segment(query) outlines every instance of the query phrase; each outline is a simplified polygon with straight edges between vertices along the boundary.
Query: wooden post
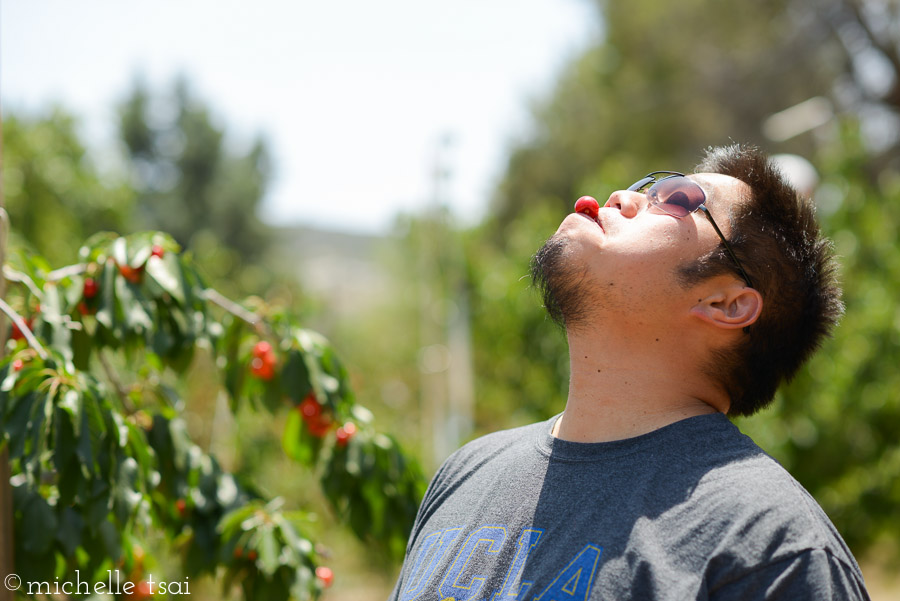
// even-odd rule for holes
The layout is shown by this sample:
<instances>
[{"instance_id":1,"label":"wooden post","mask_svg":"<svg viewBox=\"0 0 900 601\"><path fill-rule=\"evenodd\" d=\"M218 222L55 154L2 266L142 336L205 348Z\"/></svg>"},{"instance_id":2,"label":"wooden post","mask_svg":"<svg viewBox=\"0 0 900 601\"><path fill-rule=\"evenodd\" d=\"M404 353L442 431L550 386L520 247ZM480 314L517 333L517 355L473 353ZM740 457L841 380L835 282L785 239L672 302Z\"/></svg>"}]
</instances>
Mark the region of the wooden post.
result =
<instances>
[{"instance_id":1,"label":"wooden post","mask_svg":"<svg viewBox=\"0 0 900 601\"><path fill-rule=\"evenodd\" d=\"M10 574L14 573L13 538L13 518L12 491L10 483L10 472L8 448L4 446L0 456L0 579L4 579ZM5 585L0 584L0 601L13 601L14 595Z\"/></svg>"},{"instance_id":2,"label":"wooden post","mask_svg":"<svg viewBox=\"0 0 900 601\"><path fill-rule=\"evenodd\" d=\"M4 579L9 575L14 573L13 536L13 512L12 489L10 482L11 471L9 461L9 454L7 445L2 445L0 452L0 578ZM2 180L0 178L0 298L4 298L6 290L6 280L2 273L2 267L5 263L6 246L9 223L3 199ZM5 315L0 312L0 359L5 354L7 322ZM4 584L0 583L0 601L13 601L14 593L8 590ZM0 167L2 167L2 118L0 118Z\"/></svg>"}]
</instances>

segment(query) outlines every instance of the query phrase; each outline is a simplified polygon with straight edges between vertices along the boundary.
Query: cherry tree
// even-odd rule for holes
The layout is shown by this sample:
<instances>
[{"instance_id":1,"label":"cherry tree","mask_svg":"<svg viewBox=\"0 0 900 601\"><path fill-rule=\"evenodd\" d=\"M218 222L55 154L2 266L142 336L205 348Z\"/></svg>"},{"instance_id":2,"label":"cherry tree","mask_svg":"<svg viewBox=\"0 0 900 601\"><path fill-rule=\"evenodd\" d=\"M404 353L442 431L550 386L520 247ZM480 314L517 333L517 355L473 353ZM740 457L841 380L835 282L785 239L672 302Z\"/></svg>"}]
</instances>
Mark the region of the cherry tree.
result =
<instances>
[{"instance_id":1,"label":"cherry tree","mask_svg":"<svg viewBox=\"0 0 900 601\"><path fill-rule=\"evenodd\" d=\"M246 599L315 599L333 579L309 533L306 512L287 509L285 499L264 497L252 484L223 469L215 457L192 441L183 418L185 401L178 392L197 353L206 354L214 364L219 383L233 413L245 405L255 411L288 413L282 438L283 451L302 469L313 470L337 518L383 556L400 558L425 485L421 470L392 437L376 430L371 412L355 401L346 370L330 343L283 311L255 310L251 302L234 303L206 285L191 260L170 236L156 231L123 237L106 233L93 236L81 248L77 263L53 270L41 257L22 253L3 266L9 289L0 307L12 322L5 356L0 363L0 449L9 456L10 482L0 482L0 496L12 497L14 565L0 565L26 582L49 582L80 578L105 579L109 570L119 570L132 584L131 599L152 595L145 581L146 535L160 532L180 557L183 576L218 575L226 592L238 586Z\"/></svg>"}]
</instances>

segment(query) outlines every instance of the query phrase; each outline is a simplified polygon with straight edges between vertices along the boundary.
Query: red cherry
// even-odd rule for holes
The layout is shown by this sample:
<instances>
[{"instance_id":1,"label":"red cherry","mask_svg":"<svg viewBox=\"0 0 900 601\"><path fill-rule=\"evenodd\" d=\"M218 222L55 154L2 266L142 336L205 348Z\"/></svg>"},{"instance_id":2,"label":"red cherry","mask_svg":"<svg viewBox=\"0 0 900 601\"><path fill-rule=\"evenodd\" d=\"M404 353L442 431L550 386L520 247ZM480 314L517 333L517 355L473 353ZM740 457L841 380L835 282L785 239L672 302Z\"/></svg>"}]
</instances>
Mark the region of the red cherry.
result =
<instances>
[{"instance_id":1,"label":"red cherry","mask_svg":"<svg viewBox=\"0 0 900 601\"><path fill-rule=\"evenodd\" d=\"M13 370L17 372L22 370L24 367L24 361L21 359L15 359L12 364Z\"/></svg>"},{"instance_id":2,"label":"red cherry","mask_svg":"<svg viewBox=\"0 0 900 601\"><path fill-rule=\"evenodd\" d=\"M259 379L270 380L274 377L274 369L273 364L260 357L256 357L251 360L250 366L252 374Z\"/></svg>"},{"instance_id":3,"label":"red cherry","mask_svg":"<svg viewBox=\"0 0 900 601\"><path fill-rule=\"evenodd\" d=\"M597 200L590 196L582 196L575 203L575 212L585 214L595 220L598 216L600 207Z\"/></svg>"},{"instance_id":4,"label":"red cherry","mask_svg":"<svg viewBox=\"0 0 900 601\"><path fill-rule=\"evenodd\" d=\"M134 284L137 284L141 282L143 274L143 268L134 268L129 265L119 265L119 272L125 279Z\"/></svg>"},{"instance_id":5,"label":"red cherry","mask_svg":"<svg viewBox=\"0 0 900 601\"><path fill-rule=\"evenodd\" d=\"M321 406L313 395L309 395L301 402L298 408L303 418L307 420L319 416L321 413Z\"/></svg>"},{"instance_id":6,"label":"red cherry","mask_svg":"<svg viewBox=\"0 0 900 601\"><path fill-rule=\"evenodd\" d=\"M23 339L25 336L16 323L12 324L11 338L17 341ZM29 330L33 330L33 317L28 319L24 320L25 325Z\"/></svg>"},{"instance_id":7,"label":"red cherry","mask_svg":"<svg viewBox=\"0 0 900 601\"><path fill-rule=\"evenodd\" d=\"M83 301L80 301L77 307L78 311L83 315L91 315L96 312Z\"/></svg>"},{"instance_id":8,"label":"red cherry","mask_svg":"<svg viewBox=\"0 0 900 601\"><path fill-rule=\"evenodd\" d=\"M85 278L83 286L83 295L85 299L91 299L95 297L98 291L98 285L96 281L92 278Z\"/></svg>"},{"instance_id":9,"label":"red cherry","mask_svg":"<svg viewBox=\"0 0 900 601\"><path fill-rule=\"evenodd\" d=\"M353 422L347 422L336 430L336 437L337 441L336 444L341 447L346 446L356 433L357 429Z\"/></svg>"},{"instance_id":10,"label":"red cherry","mask_svg":"<svg viewBox=\"0 0 900 601\"><path fill-rule=\"evenodd\" d=\"M241 546L236 546L233 552L233 554L234 558L239 559L243 557L243 550Z\"/></svg>"},{"instance_id":11,"label":"red cherry","mask_svg":"<svg viewBox=\"0 0 900 601\"><path fill-rule=\"evenodd\" d=\"M325 566L318 566L315 572L317 578L321 581L325 588L329 587L333 584L334 576L333 571L329 568Z\"/></svg>"},{"instance_id":12,"label":"red cherry","mask_svg":"<svg viewBox=\"0 0 900 601\"><path fill-rule=\"evenodd\" d=\"M160 245L156 244L152 246L151 255L159 258L163 258L165 254L165 249Z\"/></svg>"},{"instance_id":13,"label":"red cherry","mask_svg":"<svg viewBox=\"0 0 900 601\"><path fill-rule=\"evenodd\" d=\"M272 345L268 342L263 340L256 343L253 348L252 353L255 357L263 358L267 355L272 354L273 350Z\"/></svg>"},{"instance_id":14,"label":"red cherry","mask_svg":"<svg viewBox=\"0 0 900 601\"><path fill-rule=\"evenodd\" d=\"M177 511L180 516L184 516L186 512L187 508L187 504L184 498L180 498L176 501L175 506Z\"/></svg>"},{"instance_id":15,"label":"red cherry","mask_svg":"<svg viewBox=\"0 0 900 601\"><path fill-rule=\"evenodd\" d=\"M258 556L257 552L254 550L250 550L247 554L247 559L252 562L256 560Z\"/></svg>"},{"instance_id":16,"label":"red cherry","mask_svg":"<svg viewBox=\"0 0 900 601\"><path fill-rule=\"evenodd\" d=\"M312 435L316 437L321 438L325 436L331 428L333 424L329 416L321 414L313 418L306 420L307 427Z\"/></svg>"}]
</instances>

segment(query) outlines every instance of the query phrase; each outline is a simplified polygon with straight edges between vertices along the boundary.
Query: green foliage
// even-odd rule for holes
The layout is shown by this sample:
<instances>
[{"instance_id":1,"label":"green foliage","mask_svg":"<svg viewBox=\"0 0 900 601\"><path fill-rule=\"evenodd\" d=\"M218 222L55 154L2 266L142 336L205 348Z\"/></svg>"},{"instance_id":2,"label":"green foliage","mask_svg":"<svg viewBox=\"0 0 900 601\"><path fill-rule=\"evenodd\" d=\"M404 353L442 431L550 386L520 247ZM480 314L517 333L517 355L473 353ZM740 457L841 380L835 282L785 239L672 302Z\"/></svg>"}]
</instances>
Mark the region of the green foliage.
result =
<instances>
[{"instance_id":1,"label":"green foliage","mask_svg":"<svg viewBox=\"0 0 900 601\"><path fill-rule=\"evenodd\" d=\"M476 370L476 388L479 394L477 417L481 429L487 430L518 425L549 417L551 413L560 410L566 395L569 362L564 331L547 319L538 294L532 289L529 274L529 260L543 240L553 233L548 226L561 217L548 207L536 207L511 228L502 249L484 239L494 224L489 223L470 235L466 244L472 293L473 342Z\"/></svg>"},{"instance_id":2,"label":"green foliage","mask_svg":"<svg viewBox=\"0 0 900 601\"><path fill-rule=\"evenodd\" d=\"M83 578L103 579L106 570L122 568L134 582L143 575L139 541L153 531L162 531L180 554L183 572L194 576L226 568L225 588L238 581L246 598L304 599L317 597L325 584L314 576L320 558L304 528L307 519L302 513L282 511L279 499L267 499L247 483L223 470L215 459L192 442L180 414L184 407L177 385L198 350L212 354L235 412L243 402L271 412L291 408L283 439L286 453L320 475L323 490L338 514L357 535L388 558L400 558L425 486L421 471L389 437L374 430L371 413L355 402L346 373L331 345L318 334L301 328L286 314L271 315L268 321L208 289L173 239L155 231L125 237L103 234L92 237L79 253L82 262L50 272L44 260L24 254L6 272L17 285L9 303L25 312L40 344L30 346L17 335L10 342L10 353L0 364L0 444L8 447L13 475L17 567L24 580L43 581L71 578L78 569ZM212 301L228 310L219 318L213 317ZM315 420L300 416L304 408L315 410Z\"/></svg>"},{"instance_id":3,"label":"green foliage","mask_svg":"<svg viewBox=\"0 0 900 601\"><path fill-rule=\"evenodd\" d=\"M12 466L17 531L28 534L15 539L21 576L27 580L52 580L57 570L56 555L68 558L72 568L94 573L121 556L122 543L120 532L131 529L136 520L147 520L149 508L147 498L153 460L142 434L133 422L128 421L112 405L99 383L88 374L68 369L60 356L41 360L28 349L23 348L2 364L3 383L0 387L0 411L4 440L8 444Z\"/></svg>"},{"instance_id":4,"label":"green foliage","mask_svg":"<svg viewBox=\"0 0 900 601\"><path fill-rule=\"evenodd\" d=\"M123 230L128 224L128 217L135 204L134 193L123 181L116 182L102 176L90 159L80 139L77 120L61 109L56 109L46 115L37 117L11 115L4 111L3 128L3 161L2 181L5 206L14 225L13 238L17 246L29 246L55 264L72 259L83 239L99 230Z\"/></svg>"}]
</instances>

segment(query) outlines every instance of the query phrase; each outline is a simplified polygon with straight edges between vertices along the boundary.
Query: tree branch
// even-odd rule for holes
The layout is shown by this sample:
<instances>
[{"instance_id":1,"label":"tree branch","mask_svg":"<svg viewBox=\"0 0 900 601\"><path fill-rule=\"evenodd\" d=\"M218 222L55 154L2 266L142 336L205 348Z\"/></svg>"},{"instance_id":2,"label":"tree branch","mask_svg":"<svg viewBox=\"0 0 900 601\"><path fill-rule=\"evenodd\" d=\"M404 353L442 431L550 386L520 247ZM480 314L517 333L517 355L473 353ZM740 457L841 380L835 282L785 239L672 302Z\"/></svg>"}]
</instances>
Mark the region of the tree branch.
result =
<instances>
[{"instance_id":1,"label":"tree branch","mask_svg":"<svg viewBox=\"0 0 900 601\"><path fill-rule=\"evenodd\" d=\"M49 355L17 312L12 309L3 299L0 299L0 309L11 319L21 332L31 347L37 352L41 359L46 360Z\"/></svg>"},{"instance_id":2,"label":"tree branch","mask_svg":"<svg viewBox=\"0 0 900 601\"><path fill-rule=\"evenodd\" d=\"M222 308L229 313L248 323L259 331L266 329L264 320L259 316L245 309L240 305L224 296L216 290L211 288L206 288L203 293L203 297L210 302Z\"/></svg>"},{"instance_id":3,"label":"tree branch","mask_svg":"<svg viewBox=\"0 0 900 601\"><path fill-rule=\"evenodd\" d=\"M47 274L47 281L58 281L67 277L80 274L87 270L87 265L83 263L79 263L77 264L69 265L52 271Z\"/></svg>"},{"instance_id":4,"label":"tree branch","mask_svg":"<svg viewBox=\"0 0 900 601\"><path fill-rule=\"evenodd\" d=\"M3 265L3 275L7 280L24 284L28 288L31 293L39 299L43 298L42 292L40 289L29 276L6 265Z\"/></svg>"}]
</instances>

